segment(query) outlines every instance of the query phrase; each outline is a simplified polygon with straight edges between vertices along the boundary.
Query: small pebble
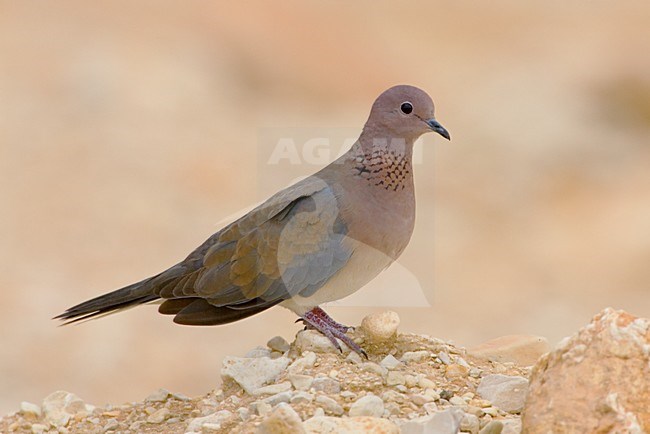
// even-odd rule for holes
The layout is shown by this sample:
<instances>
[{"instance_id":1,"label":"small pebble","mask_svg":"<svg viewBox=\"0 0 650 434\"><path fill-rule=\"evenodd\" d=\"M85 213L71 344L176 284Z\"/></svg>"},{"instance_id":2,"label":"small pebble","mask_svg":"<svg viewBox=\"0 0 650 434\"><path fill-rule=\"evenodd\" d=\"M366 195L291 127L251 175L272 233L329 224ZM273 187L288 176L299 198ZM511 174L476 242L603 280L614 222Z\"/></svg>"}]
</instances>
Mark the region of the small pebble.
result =
<instances>
[{"instance_id":1,"label":"small pebble","mask_svg":"<svg viewBox=\"0 0 650 434\"><path fill-rule=\"evenodd\" d=\"M324 411L337 416L341 416L344 412L343 408L333 399L329 397L322 395L316 396L315 402L323 407Z\"/></svg>"},{"instance_id":2,"label":"small pebble","mask_svg":"<svg viewBox=\"0 0 650 434\"><path fill-rule=\"evenodd\" d=\"M349 412L350 417L362 416L381 417L384 412L384 404L381 398L373 394L369 394L360 398L355 402L351 405Z\"/></svg>"},{"instance_id":3,"label":"small pebble","mask_svg":"<svg viewBox=\"0 0 650 434\"><path fill-rule=\"evenodd\" d=\"M311 385L311 389L313 389L316 391L321 391L327 394L338 394L341 389L340 382L332 378L326 377L320 377L314 379Z\"/></svg>"},{"instance_id":4,"label":"small pebble","mask_svg":"<svg viewBox=\"0 0 650 434\"><path fill-rule=\"evenodd\" d=\"M503 428L503 423L499 421L495 420L491 421L486 425L479 431L479 434L499 434L502 432Z\"/></svg>"},{"instance_id":5,"label":"small pebble","mask_svg":"<svg viewBox=\"0 0 650 434\"><path fill-rule=\"evenodd\" d=\"M390 370L395 368L401 364L401 362L393 356L394 355L388 354L380 363L380 365L385 368Z\"/></svg>"},{"instance_id":6,"label":"small pebble","mask_svg":"<svg viewBox=\"0 0 650 434\"><path fill-rule=\"evenodd\" d=\"M312 376L301 374L290 374L286 376L296 390L308 390L311 386L314 379Z\"/></svg>"},{"instance_id":7,"label":"small pebble","mask_svg":"<svg viewBox=\"0 0 650 434\"><path fill-rule=\"evenodd\" d=\"M148 423L157 424L161 423L170 416L170 411L168 408L164 407L158 410L157 410L146 418Z\"/></svg>"},{"instance_id":8,"label":"small pebble","mask_svg":"<svg viewBox=\"0 0 650 434\"><path fill-rule=\"evenodd\" d=\"M145 400L147 402L163 402L167 400L167 399L171 394L168 390L161 388L155 392L149 395Z\"/></svg>"},{"instance_id":9,"label":"small pebble","mask_svg":"<svg viewBox=\"0 0 650 434\"><path fill-rule=\"evenodd\" d=\"M400 321L398 314L391 311L387 311L368 315L363 319L360 327L368 339L369 341L377 343L385 342L394 337L397 331Z\"/></svg>"},{"instance_id":10,"label":"small pebble","mask_svg":"<svg viewBox=\"0 0 650 434\"><path fill-rule=\"evenodd\" d=\"M313 401L313 394L306 392L302 391L298 391L293 394L290 399L290 403L295 404L305 403L309 403Z\"/></svg>"},{"instance_id":11,"label":"small pebble","mask_svg":"<svg viewBox=\"0 0 650 434\"><path fill-rule=\"evenodd\" d=\"M405 381L405 377L403 373L398 371L389 371L386 380L386 384L389 386L400 385L404 385L406 380Z\"/></svg>"},{"instance_id":12,"label":"small pebble","mask_svg":"<svg viewBox=\"0 0 650 434\"><path fill-rule=\"evenodd\" d=\"M420 362L425 360L430 357L430 353L425 350L420 350L422 351L405 352L400 359L401 361L405 363Z\"/></svg>"},{"instance_id":13,"label":"small pebble","mask_svg":"<svg viewBox=\"0 0 650 434\"><path fill-rule=\"evenodd\" d=\"M271 350L283 353L287 352L290 348L290 344L282 337L280 336L276 336L272 338L267 342L267 345Z\"/></svg>"}]
</instances>

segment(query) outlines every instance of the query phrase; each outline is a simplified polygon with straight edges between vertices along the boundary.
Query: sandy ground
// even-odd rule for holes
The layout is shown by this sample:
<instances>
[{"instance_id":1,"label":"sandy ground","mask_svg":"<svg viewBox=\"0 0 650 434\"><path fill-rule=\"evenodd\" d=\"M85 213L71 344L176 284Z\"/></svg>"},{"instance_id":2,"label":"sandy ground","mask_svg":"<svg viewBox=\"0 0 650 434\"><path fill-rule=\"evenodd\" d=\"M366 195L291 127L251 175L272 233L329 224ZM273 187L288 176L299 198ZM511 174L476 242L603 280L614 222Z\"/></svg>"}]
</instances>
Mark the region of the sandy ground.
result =
<instances>
[{"instance_id":1,"label":"sandy ground","mask_svg":"<svg viewBox=\"0 0 650 434\"><path fill-rule=\"evenodd\" d=\"M593 314L608 305L649 317L650 247L650 40L650 5L640 2L499 2L483 5L467 2L409 2L407 6L383 2L356 2L352 5L303 2L228 4L224 3L116 2L96 7L81 0L51 3L0 1L0 409L1 414L17 409L21 400L38 402L54 389L70 390L95 405L140 400L160 387L191 395L204 394L217 385L220 360L225 354L241 354L272 332L290 340L298 328L291 313L278 308L239 323L217 328L180 327L146 307L76 327L58 328L50 318L70 305L160 271L180 259L218 228L217 224L301 176L314 171L357 135L378 92L396 83L411 83L426 89L436 100L438 119L453 133L451 144L430 136L420 146L416 174L418 213L414 238L395 269L352 301L328 309L340 322L357 323L364 315L390 305L401 314L403 330L442 337L466 346L500 335L518 333L540 334L555 342L588 321ZM293 138L298 159L271 160L279 140ZM305 148L306 140L329 137L331 147Z\"/></svg>"}]
</instances>

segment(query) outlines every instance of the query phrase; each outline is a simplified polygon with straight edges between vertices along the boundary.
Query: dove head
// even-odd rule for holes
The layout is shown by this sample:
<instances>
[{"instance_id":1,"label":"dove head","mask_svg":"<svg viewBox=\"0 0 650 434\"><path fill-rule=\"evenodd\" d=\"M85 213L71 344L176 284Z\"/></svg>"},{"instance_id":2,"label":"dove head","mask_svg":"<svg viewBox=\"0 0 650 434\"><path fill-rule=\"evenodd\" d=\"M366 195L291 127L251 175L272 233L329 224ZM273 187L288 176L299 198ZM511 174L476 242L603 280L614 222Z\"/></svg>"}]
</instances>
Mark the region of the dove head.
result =
<instances>
[{"instance_id":1,"label":"dove head","mask_svg":"<svg viewBox=\"0 0 650 434\"><path fill-rule=\"evenodd\" d=\"M434 118L434 103L428 94L419 88L407 85L399 85L390 88L382 93L374 102L368 119L365 125L360 139L367 146L377 146L377 142L392 143L412 146L413 142L423 134L432 131L437 133L449 140L450 136L447 130Z\"/></svg>"}]
</instances>

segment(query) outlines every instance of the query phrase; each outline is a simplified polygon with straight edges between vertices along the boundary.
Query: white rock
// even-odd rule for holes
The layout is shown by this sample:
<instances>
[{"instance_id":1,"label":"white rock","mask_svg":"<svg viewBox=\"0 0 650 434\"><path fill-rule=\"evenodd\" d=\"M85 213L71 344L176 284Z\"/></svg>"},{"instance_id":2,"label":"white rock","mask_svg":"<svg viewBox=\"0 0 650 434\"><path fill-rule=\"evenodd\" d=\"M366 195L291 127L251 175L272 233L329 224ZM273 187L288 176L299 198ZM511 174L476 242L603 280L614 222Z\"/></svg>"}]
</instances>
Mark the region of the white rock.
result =
<instances>
[{"instance_id":1,"label":"white rock","mask_svg":"<svg viewBox=\"0 0 650 434\"><path fill-rule=\"evenodd\" d=\"M373 394L369 394L354 402L350 408L349 413L350 417L362 416L366 416L381 417L384 412L384 404L381 398Z\"/></svg>"},{"instance_id":2,"label":"white rock","mask_svg":"<svg viewBox=\"0 0 650 434\"><path fill-rule=\"evenodd\" d=\"M380 363L380 365L385 368L390 370L395 368L401 364L401 362L393 356L394 355L388 354Z\"/></svg>"},{"instance_id":3,"label":"white rock","mask_svg":"<svg viewBox=\"0 0 650 434\"><path fill-rule=\"evenodd\" d=\"M349 353L345 360L352 363L357 364L363 363L360 355L353 351Z\"/></svg>"},{"instance_id":4,"label":"white rock","mask_svg":"<svg viewBox=\"0 0 650 434\"><path fill-rule=\"evenodd\" d=\"M279 353L284 353L288 351L290 347L290 345L283 337L279 336L275 336L267 342L267 345L271 350L281 352Z\"/></svg>"},{"instance_id":5,"label":"white rock","mask_svg":"<svg viewBox=\"0 0 650 434\"><path fill-rule=\"evenodd\" d=\"M322 395L316 396L315 402L320 405L321 405L324 410L328 413L338 416L342 415L344 411L342 407L333 399L329 397Z\"/></svg>"},{"instance_id":6,"label":"white rock","mask_svg":"<svg viewBox=\"0 0 650 434\"><path fill-rule=\"evenodd\" d=\"M313 367L317 359L316 354L311 351L305 351L300 358L296 359L287 369L289 373L301 374L305 371Z\"/></svg>"},{"instance_id":7,"label":"white rock","mask_svg":"<svg viewBox=\"0 0 650 434\"><path fill-rule=\"evenodd\" d=\"M34 434L40 434L44 433L48 426L41 424L36 423L31 425L31 432Z\"/></svg>"},{"instance_id":8,"label":"white rock","mask_svg":"<svg viewBox=\"0 0 650 434\"><path fill-rule=\"evenodd\" d=\"M313 394L303 391L299 391L292 394L292 395L290 399L290 403L295 404L303 403L307 403L312 402L314 398Z\"/></svg>"},{"instance_id":9,"label":"white rock","mask_svg":"<svg viewBox=\"0 0 650 434\"><path fill-rule=\"evenodd\" d=\"M203 424L215 424L220 426L234 417L233 413L227 410L222 410L215 413L206 416L195 418L190 420L186 429L186 431L201 432Z\"/></svg>"},{"instance_id":10,"label":"white rock","mask_svg":"<svg viewBox=\"0 0 650 434\"><path fill-rule=\"evenodd\" d=\"M157 424L161 423L167 419L170 415L170 411L168 408L164 407L157 410L146 418L148 423Z\"/></svg>"},{"instance_id":11,"label":"white rock","mask_svg":"<svg viewBox=\"0 0 650 434\"><path fill-rule=\"evenodd\" d=\"M402 372L396 371L389 371L386 380L386 384L389 386L400 385L404 385L406 381L405 376Z\"/></svg>"},{"instance_id":12,"label":"white rock","mask_svg":"<svg viewBox=\"0 0 650 434\"><path fill-rule=\"evenodd\" d=\"M443 364L448 365L452 364L452 361L448 353L444 352L441 352L437 354L437 356Z\"/></svg>"},{"instance_id":13,"label":"white rock","mask_svg":"<svg viewBox=\"0 0 650 434\"><path fill-rule=\"evenodd\" d=\"M275 410L262 421L255 432L258 434L299 434L306 433L299 415L297 413L289 404L284 403L280 403Z\"/></svg>"},{"instance_id":14,"label":"white rock","mask_svg":"<svg viewBox=\"0 0 650 434\"><path fill-rule=\"evenodd\" d=\"M461 420L460 425L460 430L465 432L469 432L472 434L478 434L480 427L480 423L478 417L472 414L468 414L466 413Z\"/></svg>"},{"instance_id":15,"label":"white rock","mask_svg":"<svg viewBox=\"0 0 650 434\"><path fill-rule=\"evenodd\" d=\"M384 367L376 363L372 362L366 362L361 365L361 369L367 372L369 372L374 373L383 377L387 375L388 371L387 368Z\"/></svg>"},{"instance_id":16,"label":"white rock","mask_svg":"<svg viewBox=\"0 0 650 434\"><path fill-rule=\"evenodd\" d=\"M260 346L259 346L252 349L246 353L244 357L249 358L267 357L271 357L271 350L268 348Z\"/></svg>"},{"instance_id":17,"label":"white rock","mask_svg":"<svg viewBox=\"0 0 650 434\"><path fill-rule=\"evenodd\" d=\"M510 376L499 374L491 374L482 378L477 389L478 394L484 399L491 401L494 406L506 412L515 413L521 412L523 408L528 388L528 380L520 376Z\"/></svg>"},{"instance_id":18,"label":"white rock","mask_svg":"<svg viewBox=\"0 0 650 434\"><path fill-rule=\"evenodd\" d=\"M310 387L316 391L321 391L327 394L337 394L340 392L341 388L339 381L331 378L325 377L316 377L313 381Z\"/></svg>"},{"instance_id":19,"label":"white rock","mask_svg":"<svg viewBox=\"0 0 650 434\"><path fill-rule=\"evenodd\" d=\"M42 412L41 413L41 408L39 405L24 401L20 403L20 410L23 415L37 418L41 416Z\"/></svg>"},{"instance_id":20,"label":"white rock","mask_svg":"<svg viewBox=\"0 0 650 434\"><path fill-rule=\"evenodd\" d=\"M290 374L286 377L291 383L293 387L297 390L309 390L314 379L312 376L301 374Z\"/></svg>"},{"instance_id":21,"label":"white rock","mask_svg":"<svg viewBox=\"0 0 650 434\"><path fill-rule=\"evenodd\" d=\"M454 396L449 399L449 403L452 405L457 406L464 406L467 404L465 400L462 398L458 396Z\"/></svg>"},{"instance_id":22,"label":"white rock","mask_svg":"<svg viewBox=\"0 0 650 434\"><path fill-rule=\"evenodd\" d=\"M400 323L399 317L397 313L390 311L386 311L369 315L363 319L360 327L368 339L369 341L379 343L387 341L395 336Z\"/></svg>"},{"instance_id":23,"label":"white rock","mask_svg":"<svg viewBox=\"0 0 650 434\"><path fill-rule=\"evenodd\" d=\"M403 363L416 362L420 362L426 360L432 356L427 350L420 350L422 351L405 352L400 359Z\"/></svg>"},{"instance_id":24,"label":"white rock","mask_svg":"<svg viewBox=\"0 0 650 434\"><path fill-rule=\"evenodd\" d=\"M263 416L269 413L272 409L271 405L263 401L256 401L252 403L251 404L251 409L257 414L261 416Z\"/></svg>"},{"instance_id":25,"label":"white rock","mask_svg":"<svg viewBox=\"0 0 650 434\"><path fill-rule=\"evenodd\" d=\"M295 340L295 347L302 353L309 351L317 353L339 353L339 351L328 338L318 331L309 329L300 331L298 333ZM339 345L343 354L347 354L351 351L350 348L341 341L337 339Z\"/></svg>"},{"instance_id":26,"label":"white rock","mask_svg":"<svg viewBox=\"0 0 650 434\"><path fill-rule=\"evenodd\" d=\"M104 432L111 431L115 431L119 426L119 422L114 418L110 418L107 422L102 428Z\"/></svg>"},{"instance_id":27,"label":"white rock","mask_svg":"<svg viewBox=\"0 0 650 434\"><path fill-rule=\"evenodd\" d=\"M463 411L454 408L436 412L436 413L414 419L405 423L400 426L401 434L457 434L460 428L460 422L463 417Z\"/></svg>"},{"instance_id":28,"label":"white rock","mask_svg":"<svg viewBox=\"0 0 650 434\"><path fill-rule=\"evenodd\" d=\"M171 394L169 391L163 388L160 388L155 392L149 395L145 400L145 401L150 402L162 402L166 401Z\"/></svg>"},{"instance_id":29,"label":"white rock","mask_svg":"<svg viewBox=\"0 0 650 434\"><path fill-rule=\"evenodd\" d=\"M292 396L292 393L287 391L288 392L281 392L266 398L263 401L267 403L273 407L280 403L289 403Z\"/></svg>"},{"instance_id":30,"label":"white rock","mask_svg":"<svg viewBox=\"0 0 650 434\"><path fill-rule=\"evenodd\" d=\"M272 395L291 390L291 383L288 381L284 381L276 384L272 384L255 389L252 393L253 396Z\"/></svg>"},{"instance_id":31,"label":"white rock","mask_svg":"<svg viewBox=\"0 0 650 434\"><path fill-rule=\"evenodd\" d=\"M276 359L272 359L267 357L251 358L246 358L227 356L224 360L222 365L221 374L224 379L231 379L238 383L247 393L251 394L257 389L270 382L275 380L287 367L290 363L290 359L286 357L281 357Z\"/></svg>"},{"instance_id":32,"label":"white rock","mask_svg":"<svg viewBox=\"0 0 650 434\"><path fill-rule=\"evenodd\" d=\"M503 429L500 434L520 434L522 430L522 423L521 419L503 419L501 421L503 425Z\"/></svg>"},{"instance_id":33,"label":"white rock","mask_svg":"<svg viewBox=\"0 0 650 434\"><path fill-rule=\"evenodd\" d=\"M43 401L42 408L46 420L56 426L66 426L68 423L71 417L78 413L86 411L85 403L77 396L71 393L64 391L57 391L47 396Z\"/></svg>"},{"instance_id":34,"label":"white rock","mask_svg":"<svg viewBox=\"0 0 650 434\"><path fill-rule=\"evenodd\" d=\"M400 434L398 426L393 422L386 419L363 416L364 417L354 417L346 418L319 416L315 416L302 423L305 429L308 434L375 434L379 433L384 434Z\"/></svg>"},{"instance_id":35,"label":"white rock","mask_svg":"<svg viewBox=\"0 0 650 434\"><path fill-rule=\"evenodd\" d=\"M479 434L501 434L502 432L504 427L502 421L493 420L489 422L479 431Z\"/></svg>"}]
</instances>

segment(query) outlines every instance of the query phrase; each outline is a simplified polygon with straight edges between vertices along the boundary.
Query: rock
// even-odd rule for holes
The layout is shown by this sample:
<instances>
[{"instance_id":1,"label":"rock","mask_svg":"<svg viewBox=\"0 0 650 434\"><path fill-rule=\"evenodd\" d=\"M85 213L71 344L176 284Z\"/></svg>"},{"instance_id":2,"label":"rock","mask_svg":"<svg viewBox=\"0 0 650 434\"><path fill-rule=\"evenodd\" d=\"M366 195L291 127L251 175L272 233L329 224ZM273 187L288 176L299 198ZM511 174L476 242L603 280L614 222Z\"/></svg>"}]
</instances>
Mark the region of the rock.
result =
<instances>
[{"instance_id":1,"label":"rock","mask_svg":"<svg viewBox=\"0 0 650 434\"><path fill-rule=\"evenodd\" d=\"M398 314L391 311L387 311L369 315L362 319L361 328L369 342L380 343L387 341L395 336L400 322Z\"/></svg>"},{"instance_id":2,"label":"rock","mask_svg":"<svg viewBox=\"0 0 650 434\"><path fill-rule=\"evenodd\" d=\"M339 404L333 399L329 397L322 395L316 396L315 402L320 405L321 405L325 412L338 416L343 415L344 411L340 404Z\"/></svg>"},{"instance_id":3,"label":"rock","mask_svg":"<svg viewBox=\"0 0 650 434\"><path fill-rule=\"evenodd\" d=\"M202 417L195 418L190 420L186 429L186 432L201 432L203 424L216 425L221 426L235 416L229 410L222 410L215 413Z\"/></svg>"},{"instance_id":4,"label":"rock","mask_svg":"<svg viewBox=\"0 0 650 434\"><path fill-rule=\"evenodd\" d=\"M293 361L287 370L290 373L301 374L305 371L313 367L317 359L316 354L311 351L305 351L300 358Z\"/></svg>"},{"instance_id":5,"label":"rock","mask_svg":"<svg viewBox=\"0 0 650 434\"><path fill-rule=\"evenodd\" d=\"M482 378L477 389L478 394L484 399L491 401L493 405L502 410L511 413L518 413L522 411L528 389L528 380L520 376L510 376L499 374L491 374Z\"/></svg>"},{"instance_id":6,"label":"rock","mask_svg":"<svg viewBox=\"0 0 650 434\"><path fill-rule=\"evenodd\" d=\"M426 360L431 357L431 354L425 350L417 351L405 352L400 359L404 363L416 362L420 362Z\"/></svg>"},{"instance_id":7,"label":"rock","mask_svg":"<svg viewBox=\"0 0 650 434\"><path fill-rule=\"evenodd\" d=\"M291 382L285 381L280 383L272 384L255 389L252 394L253 396L270 395L277 394L283 392L289 391L292 387Z\"/></svg>"},{"instance_id":8,"label":"rock","mask_svg":"<svg viewBox=\"0 0 650 434\"><path fill-rule=\"evenodd\" d=\"M163 388L160 388L155 392L149 395L145 400L147 402L162 402L166 401L171 394L169 391Z\"/></svg>"},{"instance_id":9,"label":"rock","mask_svg":"<svg viewBox=\"0 0 650 434\"><path fill-rule=\"evenodd\" d=\"M292 393L288 391L284 392L281 392L266 398L263 401L267 403L272 407L273 407L280 403L289 403L292 396Z\"/></svg>"},{"instance_id":10,"label":"rock","mask_svg":"<svg viewBox=\"0 0 650 434\"><path fill-rule=\"evenodd\" d=\"M315 330L308 329L306 330L299 331L294 342L295 347L302 353L309 351L316 353L340 353L338 349L334 347L331 341L321 333ZM350 348L341 341L337 339L342 353L347 354L351 351Z\"/></svg>"},{"instance_id":11,"label":"rock","mask_svg":"<svg viewBox=\"0 0 650 434\"><path fill-rule=\"evenodd\" d=\"M20 410L22 414L26 417L31 418L39 418L42 413L41 408L39 405L24 401L20 405Z\"/></svg>"},{"instance_id":12,"label":"rock","mask_svg":"<svg viewBox=\"0 0 650 434\"><path fill-rule=\"evenodd\" d=\"M458 396L454 396L449 399L449 403L454 406L466 406L467 403L466 402L462 397Z\"/></svg>"},{"instance_id":13,"label":"rock","mask_svg":"<svg viewBox=\"0 0 650 434\"><path fill-rule=\"evenodd\" d=\"M401 434L457 434L460 428L460 423L463 417L463 412L458 409L446 409L446 410L436 412L430 415L420 417L404 423L400 426Z\"/></svg>"},{"instance_id":14,"label":"rock","mask_svg":"<svg viewBox=\"0 0 650 434\"><path fill-rule=\"evenodd\" d=\"M309 390L314 379L312 376L301 374L290 374L286 376L296 390L302 390L304 391Z\"/></svg>"},{"instance_id":15,"label":"rock","mask_svg":"<svg viewBox=\"0 0 650 434\"><path fill-rule=\"evenodd\" d=\"M438 358L443 364L448 365L452 364L452 361L448 353L446 352L439 352L437 355Z\"/></svg>"},{"instance_id":16,"label":"rock","mask_svg":"<svg viewBox=\"0 0 650 434\"><path fill-rule=\"evenodd\" d=\"M401 362L392 355L388 354L380 363L380 366L390 370L395 368L401 364Z\"/></svg>"},{"instance_id":17,"label":"rock","mask_svg":"<svg viewBox=\"0 0 650 434\"><path fill-rule=\"evenodd\" d=\"M374 373L383 377L387 375L388 371L387 368L373 362L366 362L361 365L362 370L369 372Z\"/></svg>"},{"instance_id":18,"label":"rock","mask_svg":"<svg viewBox=\"0 0 650 434\"><path fill-rule=\"evenodd\" d=\"M290 347L290 345L283 337L279 336L275 336L267 342L267 345L271 350L281 352L279 353L284 353L288 351Z\"/></svg>"},{"instance_id":19,"label":"rock","mask_svg":"<svg viewBox=\"0 0 650 434\"><path fill-rule=\"evenodd\" d=\"M303 391L299 391L291 395L290 402L290 403L295 404L305 403L309 403L314 400L312 399L314 398L313 394Z\"/></svg>"},{"instance_id":20,"label":"rock","mask_svg":"<svg viewBox=\"0 0 650 434\"><path fill-rule=\"evenodd\" d=\"M263 401L256 401L252 403L251 404L251 409L257 414L261 416L263 416L271 412L272 408L271 405Z\"/></svg>"},{"instance_id":21,"label":"rock","mask_svg":"<svg viewBox=\"0 0 650 434\"><path fill-rule=\"evenodd\" d=\"M305 433L301 418L291 406L285 403L280 403L275 410L262 421L255 432L258 434L300 434Z\"/></svg>"},{"instance_id":22,"label":"rock","mask_svg":"<svg viewBox=\"0 0 650 434\"><path fill-rule=\"evenodd\" d=\"M74 394L64 391L57 391L47 396L42 403L42 410L46 420L55 426L60 427L60 426L65 427L73 416L86 411L86 405L79 397Z\"/></svg>"},{"instance_id":23,"label":"rock","mask_svg":"<svg viewBox=\"0 0 650 434\"><path fill-rule=\"evenodd\" d=\"M41 424L36 423L31 425L31 432L34 434L41 434L45 432L47 430L48 426Z\"/></svg>"},{"instance_id":24,"label":"rock","mask_svg":"<svg viewBox=\"0 0 650 434\"><path fill-rule=\"evenodd\" d=\"M466 432L470 432L472 434L478 434L480 427L480 423L478 417L472 414L465 413L462 418L459 425L460 431Z\"/></svg>"},{"instance_id":25,"label":"rock","mask_svg":"<svg viewBox=\"0 0 650 434\"><path fill-rule=\"evenodd\" d=\"M339 381L326 377L316 377L313 381L310 387L316 391L321 391L327 394L337 394L340 392L341 388Z\"/></svg>"},{"instance_id":26,"label":"rock","mask_svg":"<svg viewBox=\"0 0 650 434\"><path fill-rule=\"evenodd\" d=\"M271 350L268 348L260 346L259 346L252 349L246 353L244 357L246 358L271 357Z\"/></svg>"},{"instance_id":27,"label":"rock","mask_svg":"<svg viewBox=\"0 0 650 434\"><path fill-rule=\"evenodd\" d=\"M504 427L503 423L500 421L493 420L489 422L479 431L479 434L501 434Z\"/></svg>"},{"instance_id":28,"label":"rock","mask_svg":"<svg viewBox=\"0 0 650 434\"><path fill-rule=\"evenodd\" d=\"M503 429L500 434L520 434L522 430L522 424L520 419L506 419L501 421L503 425Z\"/></svg>"},{"instance_id":29,"label":"rock","mask_svg":"<svg viewBox=\"0 0 650 434\"><path fill-rule=\"evenodd\" d=\"M460 364L452 363L447 366L445 372L445 376L449 379L462 378L468 376L469 370L468 368Z\"/></svg>"},{"instance_id":30,"label":"rock","mask_svg":"<svg viewBox=\"0 0 650 434\"><path fill-rule=\"evenodd\" d=\"M305 431L309 434L400 434L398 426L394 423L386 419L365 416L359 417L341 418L323 416L319 417L313 417L307 420L303 424Z\"/></svg>"},{"instance_id":31,"label":"rock","mask_svg":"<svg viewBox=\"0 0 650 434\"><path fill-rule=\"evenodd\" d=\"M402 372L396 371L389 371L387 376L386 379L386 385L390 386L399 385L404 385L406 381L405 376Z\"/></svg>"},{"instance_id":32,"label":"rock","mask_svg":"<svg viewBox=\"0 0 650 434\"><path fill-rule=\"evenodd\" d=\"M381 398L373 394L368 394L354 402L350 408L349 413L350 417L362 416L366 416L381 417L384 412L384 404Z\"/></svg>"},{"instance_id":33,"label":"rock","mask_svg":"<svg viewBox=\"0 0 650 434\"><path fill-rule=\"evenodd\" d=\"M170 417L170 411L168 408L164 407L157 410L146 418L148 423L157 424L161 423Z\"/></svg>"},{"instance_id":34,"label":"rock","mask_svg":"<svg viewBox=\"0 0 650 434\"><path fill-rule=\"evenodd\" d=\"M272 359L268 357L250 358L235 357L229 356L224 359L221 371L221 374L224 380L233 380L241 386L247 393L251 394L257 389L270 382L275 380L289 365L290 359L286 357L281 357L276 359Z\"/></svg>"},{"instance_id":35,"label":"rock","mask_svg":"<svg viewBox=\"0 0 650 434\"><path fill-rule=\"evenodd\" d=\"M110 418L104 425L102 428L103 432L114 431L119 427L119 422L114 418Z\"/></svg>"},{"instance_id":36,"label":"rock","mask_svg":"<svg viewBox=\"0 0 650 434\"><path fill-rule=\"evenodd\" d=\"M488 360L502 363L507 362L511 362L523 366L532 366L544 354L551 350L547 339L543 337L531 335L509 335L493 339L478 345L468 350L468 353L474 356Z\"/></svg>"},{"instance_id":37,"label":"rock","mask_svg":"<svg viewBox=\"0 0 650 434\"><path fill-rule=\"evenodd\" d=\"M589 325L584 327L571 337L566 339L553 351L543 356L536 364L531 374L529 392L522 419L523 431L531 434L551 432L650 432L650 319L636 317L626 312L607 308L594 317Z\"/></svg>"}]
</instances>

